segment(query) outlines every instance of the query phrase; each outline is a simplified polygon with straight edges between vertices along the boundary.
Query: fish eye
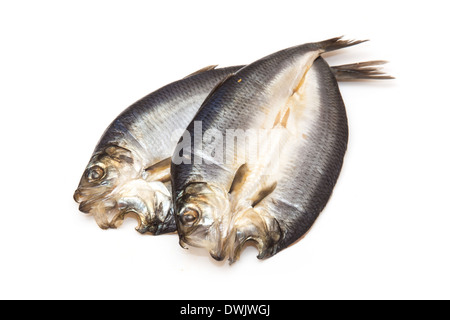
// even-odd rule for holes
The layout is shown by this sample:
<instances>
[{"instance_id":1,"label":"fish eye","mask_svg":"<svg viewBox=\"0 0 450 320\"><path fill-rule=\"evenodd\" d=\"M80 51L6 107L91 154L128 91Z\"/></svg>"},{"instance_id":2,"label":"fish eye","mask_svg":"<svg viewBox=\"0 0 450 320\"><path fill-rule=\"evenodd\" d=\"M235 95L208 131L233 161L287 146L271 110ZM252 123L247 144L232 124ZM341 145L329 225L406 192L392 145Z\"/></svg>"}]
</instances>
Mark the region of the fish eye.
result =
<instances>
[{"instance_id":1,"label":"fish eye","mask_svg":"<svg viewBox=\"0 0 450 320\"><path fill-rule=\"evenodd\" d=\"M94 166L90 168L87 173L87 177L89 181L95 181L99 180L104 177L105 173L105 171L99 166Z\"/></svg>"},{"instance_id":2,"label":"fish eye","mask_svg":"<svg viewBox=\"0 0 450 320\"><path fill-rule=\"evenodd\" d=\"M199 217L199 213L197 210L190 208L189 208L183 212L180 216L181 223L186 226L190 226L191 225L197 221Z\"/></svg>"}]
</instances>

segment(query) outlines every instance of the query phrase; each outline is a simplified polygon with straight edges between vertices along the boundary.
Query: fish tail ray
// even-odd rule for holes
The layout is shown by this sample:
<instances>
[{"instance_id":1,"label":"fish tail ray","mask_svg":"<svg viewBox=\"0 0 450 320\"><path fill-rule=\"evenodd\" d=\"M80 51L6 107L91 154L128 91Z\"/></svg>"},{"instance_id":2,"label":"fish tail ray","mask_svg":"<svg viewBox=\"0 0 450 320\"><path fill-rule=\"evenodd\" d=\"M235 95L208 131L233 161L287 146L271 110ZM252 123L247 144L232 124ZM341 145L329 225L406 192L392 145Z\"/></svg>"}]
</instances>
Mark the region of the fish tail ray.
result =
<instances>
[{"instance_id":1,"label":"fish tail ray","mask_svg":"<svg viewBox=\"0 0 450 320\"><path fill-rule=\"evenodd\" d=\"M323 52L327 52L337 50L348 47L353 46L367 41L369 40L342 40L342 36L341 36L318 42L314 44L317 45L319 49L323 50Z\"/></svg>"},{"instance_id":2,"label":"fish tail ray","mask_svg":"<svg viewBox=\"0 0 450 320\"><path fill-rule=\"evenodd\" d=\"M375 60L373 61L369 61L350 64L341 65L337 66L332 66L331 68L335 76L338 81L350 81L354 80L375 79L395 79L395 78L383 72L378 66L387 63L387 61L381 60Z\"/></svg>"}]
</instances>

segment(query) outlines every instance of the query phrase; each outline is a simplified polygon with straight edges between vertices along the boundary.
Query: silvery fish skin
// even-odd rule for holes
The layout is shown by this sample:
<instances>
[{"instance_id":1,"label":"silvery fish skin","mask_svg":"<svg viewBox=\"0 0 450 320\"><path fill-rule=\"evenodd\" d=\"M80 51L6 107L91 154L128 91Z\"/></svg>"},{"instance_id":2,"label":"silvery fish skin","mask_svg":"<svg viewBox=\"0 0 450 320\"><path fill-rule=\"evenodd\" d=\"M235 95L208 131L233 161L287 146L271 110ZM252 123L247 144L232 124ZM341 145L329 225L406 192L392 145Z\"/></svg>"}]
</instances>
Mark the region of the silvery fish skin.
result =
<instances>
[{"instance_id":1,"label":"silvery fish skin","mask_svg":"<svg viewBox=\"0 0 450 320\"><path fill-rule=\"evenodd\" d=\"M236 261L244 244L248 241L255 242L259 252L258 259L270 257L302 237L309 229L328 201L340 171L347 144L347 122L345 109L333 71L319 55L325 52L357 44L363 41L346 41L335 38L321 42L305 44L280 51L250 64L228 78L207 98L187 130L191 136L200 131L202 144L176 151L172 159L172 175L174 208L180 244L206 248L214 259L221 260L228 256L231 263ZM244 150L247 144L241 143L236 147L229 138L230 130L241 130L246 133L252 130L259 130L257 157L250 161ZM185 144L183 137L178 145ZM219 144L226 140L225 146Z\"/></svg>"},{"instance_id":2,"label":"silvery fish skin","mask_svg":"<svg viewBox=\"0 0 450 320\"><path fill-rule=\"evenodd\" d=\"M271 167L272 171L268 176L266 185L275 185L273 191L262 199L255 207L242 209L234 213L230 235L230 262L237 261L243 245L246 241L256 239L259 252L258 258L270 257L293 243L305 235L327 203L340 173L348 141L348 129L346 112L336 79L325 60L319 57L306 75L304 83L299 93L300 103L294 105L294 108L299 106L303 108L298 115L290 111L289 118L293 123L277 129L284 131L279 135L285 143L279 147L281 155L277 164ZM250 167L249 172L245 173L247 188L255 184L257 171ZM252 217L256 215L260 220ZM237 195L242 199L242 194ZM236 192L242 193L241 189Z\"/></svg>"},{"instance_id":3,"label":"silvery fish skin","mask_svg":"<svg viewBox=\"0 0 450 320\"><path fill-rule=\"evenodd\" d=\"M93 214L98 225L103 229L116 228L122 223L125 215L130 214L137 216L139 224L136 230L142 233L148 232L157 234L175 231L174 217L171 212L170 159L179 136L173 137L174 132L185 129L211 90L227 75L238 70L241 66L215 69L215 65L202 69L180 80L165 86L134 103L117 117L106 130L98 143L74 194L74 200L80 204L80 211Z\"/></svg>"}]
</instances>

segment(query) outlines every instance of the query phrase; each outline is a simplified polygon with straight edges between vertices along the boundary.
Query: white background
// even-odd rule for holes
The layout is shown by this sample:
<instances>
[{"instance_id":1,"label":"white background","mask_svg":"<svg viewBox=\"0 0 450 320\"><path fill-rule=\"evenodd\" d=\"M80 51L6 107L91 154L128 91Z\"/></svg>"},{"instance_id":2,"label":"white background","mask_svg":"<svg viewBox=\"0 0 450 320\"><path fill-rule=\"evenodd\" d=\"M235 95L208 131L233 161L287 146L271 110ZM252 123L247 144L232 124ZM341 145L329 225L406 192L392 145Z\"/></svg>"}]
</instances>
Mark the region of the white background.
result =
<instances>
[{"instance_id":1,"label":"white background","mask_svg":"<svg viewBox=\"0 0 450 320\"><path fill-rule=\"evenodd\" d=\"M450 299L450 225L449 78L448 10L442 1L378 1L372 4L352 1L108 1L3 1L0 5L0 73L1 141L0 299L329 299ZM144 236L134 231L136 221L128 218L120 229L104 231L98 228L92 217L80 213L72 196L97 141L109 123L126 107L151 91L207 65L216 64L223 66L248 63L273 52L297 44L321 40L340 35L353 39L371 39L368 43L347 49L326 58L332 64L378 59L390 60L385 70L396 77L394 81L341 84L341 91L348 110L350 137L344 167L332 198L315 225L303 240L266 261L256 260L256 249L248 247L237 264L218 263L199 249L182 250L176 235Z\"/></svg>"}]
</instances>

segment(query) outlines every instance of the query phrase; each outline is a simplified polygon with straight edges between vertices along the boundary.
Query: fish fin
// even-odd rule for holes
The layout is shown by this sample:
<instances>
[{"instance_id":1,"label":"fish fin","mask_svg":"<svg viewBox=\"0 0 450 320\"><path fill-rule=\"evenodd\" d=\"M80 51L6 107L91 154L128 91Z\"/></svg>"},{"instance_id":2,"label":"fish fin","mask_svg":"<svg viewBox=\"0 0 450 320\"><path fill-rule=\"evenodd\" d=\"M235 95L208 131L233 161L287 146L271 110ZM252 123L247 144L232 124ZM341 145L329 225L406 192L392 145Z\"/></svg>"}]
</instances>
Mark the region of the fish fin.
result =
<instances>
[{"instance_id":1,"label":"fish fin","mask_svg":"<svg viewBox=\"0 0 450 320\"><path fill-rule=\"evenodd\" d=\"M276 181L270 185L263 188L252 198L253 204L252 202L252 207L254 207L268 196L276 189L277 183Z\"/></svg>"},{"instance_id":2,"label":"fish fin","mask_svg":"<svg viewBox=\"0 0 450 320\"><path fill-rule=\"evenodd\" d=\"M245 162L244 164L240 166L238 170L237 170L230 188L229 193L231 194L235 191L240 189L244 183L246 178L246 176L249 170L248 166Z\"/></svg>"},{"instance_id":3,"label":"fish fin","mask_svg":"<svg viewBox=\"0 0 450 320\"><path fill-rule=\"evenodd\" d=\"M319 42L313 44L319 47L317 48L324 52L328 52L352 46L368 41L369 40L342 40L343 35L339 37L337 37Z\"/></svg>"},{"instance_id":4,"label":"fish fin","mask_svg":"<svg viewBox=\"0 0 450 320\"><path fill-rule=\"evenodd\" d=\"M230 189L229 193L232 194L239 191L245 183L247 178L250 171L249 166L245 163L240 166L235 175L232 183ZM255 190L255 194L248 200L252 200L252 207L254 207L263 200L274 191L277 185L276 181L269 185L263 185L259 190Z\"/></svg>"},{"instance_id":5,"label":"fish fin","mask_svg":"<svg viewBox=\"0 0 450 320\"><path fill-rule=\"evenodd\" d=\"M192 76L197 75L201 73L215 69L218 65L210 65L205 67L204 67L190 74L183 78L184 79L188 78Z\"/></svg>"},{"instance_id":6,"label":"fish fin","mask_svg":"<svg viewBox=\"0 0 450 320\"><path fill-rule=\"evenodd\" d=\"M170 173L171 161L171 157L164 159L157 163L150 166L143 170L147 173L146 181L157 181L166 182L170 181L171 177Z\"/></svg>"},{"instance_id":7,"label":"fish fin","mask_svg":"<svg viewBox=\"0 0 450 320\"><path fill-rule=\"evenodd\" d=\"M370 61L336 66L331 67L333 73L338 81L347 81L367 79L395 79L394 77L387 75L382 71L377 66L387 63L387 61L379 60L374 61Z\"/></svg>"}]
</instances>

